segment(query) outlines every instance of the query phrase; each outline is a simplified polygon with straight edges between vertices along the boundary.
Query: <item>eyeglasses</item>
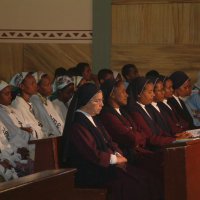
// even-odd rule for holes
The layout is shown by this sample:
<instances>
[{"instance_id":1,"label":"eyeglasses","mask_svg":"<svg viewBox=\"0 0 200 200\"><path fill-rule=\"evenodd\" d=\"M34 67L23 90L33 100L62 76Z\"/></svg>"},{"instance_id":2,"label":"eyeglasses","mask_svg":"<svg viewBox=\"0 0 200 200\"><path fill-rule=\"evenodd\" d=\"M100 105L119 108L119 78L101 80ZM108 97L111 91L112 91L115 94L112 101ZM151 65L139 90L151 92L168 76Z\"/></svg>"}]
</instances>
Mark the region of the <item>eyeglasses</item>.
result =
<instances>
[{"instance_id":1,"label":"eyeglasses","mask_svg":"<svg viewBox=\"0 0 200 200\"><path fill-rule=\"evenodd\" d=\"M91 99L90 101L97 104L103 103L104 99Z\"/></svg>"}]
</instances>

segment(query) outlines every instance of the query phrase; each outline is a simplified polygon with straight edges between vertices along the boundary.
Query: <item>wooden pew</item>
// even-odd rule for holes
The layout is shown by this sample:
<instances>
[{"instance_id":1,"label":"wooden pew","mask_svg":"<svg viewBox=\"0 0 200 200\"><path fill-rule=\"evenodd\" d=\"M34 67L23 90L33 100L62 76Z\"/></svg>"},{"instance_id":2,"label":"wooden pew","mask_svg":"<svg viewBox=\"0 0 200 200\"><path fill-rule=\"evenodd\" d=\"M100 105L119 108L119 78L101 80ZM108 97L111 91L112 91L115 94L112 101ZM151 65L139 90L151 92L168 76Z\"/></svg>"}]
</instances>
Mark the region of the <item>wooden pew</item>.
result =
<instances>
[{"instance_id":1,"label":"wooden pew","mask_svg":"<svg viewBox=\"0 0 200 200\"><path fill-rule=\"evenodd\" d=\"M12 200L14 199L19 200L36 200L40 199L45 200L92 200L106 200L106 191L100 190L78 189L74 188L74 173L77 171L74 169L58 169L56 170L49 170L41 172L36 173L31 175L7 182L3 183L0 183L0 200Z\"/></svg>"},{"instance_id":2,"label":"wooden pew","mask_svg":"<svg viewBox=\"0 0 200 200\"><path fill-rule=\"evenodd\" d=\"M38 172L49 169L59 169L58 154L58 148L60 141L61 137L51 137L53 138L49 138L43 139L30 141L29 144L35 144L35 156L34 172Z\"/></svg>"},{"instance_id":3,"label":"wooden pew","mask_svg":"<svg viewBox=\"0 0 200 200\"><path fill-rule=\"evenodd\" d=\"M200 139L186 142L184 142L170 145L166 148L164 158L164 162L165 194L165 200L200 200L200 190L199 186L200 182Z\"/></svg>"},{"instance_id":4,"label":"wooden pew","mask_svg":"<svg viewBox=\"0 0 200 200\"><path fill-rule=\"evenodd\" d=\"M58 151L61 139L61 137L52 137L54 138L49 138L38 140L30 141L30 144L35 144L35 157L34 172L40 172L49 169L59 169ZM76 191L76 195L74 196L78 199L97 200L105 200L107 197L107 190L105 189L93 189L88 188L86 189L74 188Z\"/></svg>"}]
</instances>

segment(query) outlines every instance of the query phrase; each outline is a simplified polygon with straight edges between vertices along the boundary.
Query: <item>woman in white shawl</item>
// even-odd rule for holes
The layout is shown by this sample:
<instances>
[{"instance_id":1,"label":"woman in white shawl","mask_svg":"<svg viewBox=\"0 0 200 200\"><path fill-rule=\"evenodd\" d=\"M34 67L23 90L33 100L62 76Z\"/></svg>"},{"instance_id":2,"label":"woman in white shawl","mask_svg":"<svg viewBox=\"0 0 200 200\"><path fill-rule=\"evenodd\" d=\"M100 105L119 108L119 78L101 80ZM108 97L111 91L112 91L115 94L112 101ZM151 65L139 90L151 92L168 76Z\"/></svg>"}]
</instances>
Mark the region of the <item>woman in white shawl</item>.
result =
<instances>
[{"instance_id":1,"label":"woman in white shawl","mask_svg":"<svg viewBox=\"0 0 200 200\"><path fill-rule=\"evenodd\" d=\"M11 83L11 84L20 89L20 94L18 97L17 95L15 99L12 103L12 106L20 112L21 112L26 124L26 127L30 127L33 131L32 133L34 138L37 139L41 139L47 137L48 135L47 131L46 131L41 122L38 121L35 117L30 99L33 94L36 94L37 90L37 85L35 79L30 72L22 72L17 74L12 78Z\"/></svg>"},{"instance_id":2,"label":"woman in white shawl","mask_svg":"<svg viewBox=\"0 0 200 200\"><path fill-rule=\"evenodd\" d=\"M33 110L36 117L43 125L48 132L48 135L57 136L63 135L62 134L64 126L64 122L59 115L55 109L52 103L48 98L51 95L52 91L51 81L49 76L45 73L41 72L35 72L33 75L36 80L38 88L38 93L32 96L30 100L33 106Z\"/></svg>"},{"instance_id":3,"label":"woman in white shawl","mask_svg":"<svg viewBox=\"0 0 200 200\"><path fill-rule=\"evenodd\" d=\"M59 115L63 121L64 123L65 121L68 109L70 102L71 99L74 93L74 84L73 80L69 77L65 75L63 76L58 76L54 82L54 89L53 87L55 94L56 92L56 99L52 101L54 107Z\"/></svg>"}]
</instances>

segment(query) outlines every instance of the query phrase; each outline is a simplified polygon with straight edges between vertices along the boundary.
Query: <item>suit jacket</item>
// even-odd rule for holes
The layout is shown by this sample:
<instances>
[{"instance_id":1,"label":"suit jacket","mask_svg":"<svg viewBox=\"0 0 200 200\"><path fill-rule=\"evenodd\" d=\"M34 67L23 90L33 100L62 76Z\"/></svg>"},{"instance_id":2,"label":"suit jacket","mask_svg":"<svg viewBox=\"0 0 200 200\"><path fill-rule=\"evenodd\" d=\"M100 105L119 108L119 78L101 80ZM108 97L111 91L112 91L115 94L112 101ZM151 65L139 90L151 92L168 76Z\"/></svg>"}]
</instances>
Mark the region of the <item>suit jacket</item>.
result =
<instances>
[{"instance_id":1,"label":"suit jacket","mask_svg":"<svg viewBox=\"0 0 200 200\"><path fill-rule=\"evenodd\" d=\"M180 99L179 99L181 103L182 107L180 105L174 97L170 98L169 97L168 101L167 101L170 106L174 109L175 109L179 117L183 119L184 120L189 123L189 129L194 129L196 128L194 124L193 125L193 120L186 106L185 107L185 103Z\"/></svg>"},{"instance_id":2,"label":"suit jacket","mask_svg":"<svg viewBox=\"0 0 200 200\"><path fill-rule=\"evenodd\" d=\"M81 113L76 113L75 120L74 124L73 124L71 129L70 146L70 159L69 161L72 167L77 167L78 171L75 178L76 184L80 186L89 186L93 187L94 186L98 187L103 185L111 179L115 172L114 167L110 165L110 156L116 152L122 153L121 151L115 143L113 143L111 137L104 132L97 128Z\"/></svg>"},{"instance_id":3,"label":"suit jacket","mask_svg":"<svg viewBox=\"0 0 200 200\"><path fill-rule=\"evenodd\" d=\"M179 117L178 116L178 115L173 108L171 109L165 104L162 102L158 102L158 106L160 109L160 110L167 121L170 127L171 127L171 131L174 136L176 133L180 133L189 129L189 123Z\"/></svg>"},{"instance_id":4,"label":"suit jacket","mask_svg":"<svg viewBox=\"0 0 200 200\"><path fill-rule=\"evenodd\" d=\"M134 121L137 125L139 129L143 131L143 133L145 133L148 140L149 145L158 146L160 147L168 144L175 140L175 138L171 137L167 137L165 132L161 130L157 124L155 122L143 109L139 104L135 103L133 107L132 108L128 110L130 115Z\"/></svg>"}]
</instances>

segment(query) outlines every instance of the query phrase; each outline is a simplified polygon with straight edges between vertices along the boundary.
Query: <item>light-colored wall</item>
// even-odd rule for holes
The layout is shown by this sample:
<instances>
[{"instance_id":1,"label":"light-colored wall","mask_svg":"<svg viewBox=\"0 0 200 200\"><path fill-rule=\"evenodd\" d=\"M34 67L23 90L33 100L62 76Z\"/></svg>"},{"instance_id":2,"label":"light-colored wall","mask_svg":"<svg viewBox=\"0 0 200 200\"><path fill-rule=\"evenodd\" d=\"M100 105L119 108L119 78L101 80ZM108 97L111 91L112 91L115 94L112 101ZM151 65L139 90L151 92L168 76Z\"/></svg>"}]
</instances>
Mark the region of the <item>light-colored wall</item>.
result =
<instances>
[{"instance_id":1,"label":"light-colored wall","mask_svg":"<svg viewBox=\"0 0 200 200\"><path fill-rule=\"evenodd\" d=\"M194 81L197 73L200 69L200 20L200 1L196 0L184 3L184 0L174 0L173 2L165 0L113 0L112 11L112 67L119 70L125 63L133 63L137 65L141 74L145 74L149 69L156 69L160 72L167 75L176 70L183 70L191 76Z\"/></svg>"},{"instance_id":2,"label":"light-colored wall","mask_svg":"<svg viewBox=\"0 0 200 200\"><path fill-rule=\"evenodd\" d=\"M53 75L55 69L62 66L68 68L74 66L79 62L87 62L91 65L92 49L92 0L1 0L0 4L0 79L9 80L16 72L31 70L41 70Z\"/></svg>"},{"instance_id":3,"label":"light-colored wall","mask_svg":"<svg viewBox=\"0 0 200 200\"><path fill-rule=\"evenodd\" d=\"M0 9L0 29L11 29L34 30L91 30L92 26L92 0L1 0L0 3L1 4Z\"/></svg>"}]
</instances>

